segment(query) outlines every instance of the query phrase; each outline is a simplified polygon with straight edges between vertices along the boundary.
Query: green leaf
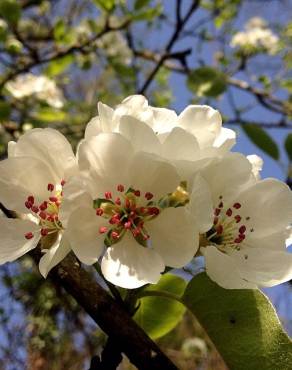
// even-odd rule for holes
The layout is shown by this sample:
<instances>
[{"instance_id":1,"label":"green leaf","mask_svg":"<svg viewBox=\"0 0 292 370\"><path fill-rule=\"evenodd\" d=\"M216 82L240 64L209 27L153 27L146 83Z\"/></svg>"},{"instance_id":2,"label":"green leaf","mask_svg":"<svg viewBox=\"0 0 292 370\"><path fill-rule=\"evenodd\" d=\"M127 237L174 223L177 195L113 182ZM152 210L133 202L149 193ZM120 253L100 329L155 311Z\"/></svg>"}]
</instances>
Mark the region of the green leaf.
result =
<instances>
[{"instance_id":1,"label":"green leaf","mask_svg":"<svg viewBox=\"0 0 292 370\"><path fill-rule=\"evenodd\" d=\"M252 124L244 124L241 126L244 131L251 141L263 151L274 159L277 160L279 159L279 150L277 145L270 135L263 129L259 126L251 123Z\"/></svg>"},{"instance_id":2,"label":"green leaf","mask_svg":"<svg viewBox=\"0 0 292 370\"><path fill-rule=\"evenodd\" d=\"M109 12L113 10L115 6L115 0L93 0L96 5L100 7Z\"/></svg>"},{"instance_id":3,"label":"green leaf","mask_svg":"<svg viewBox=\"0 0 292 370\"><path fill-rule=\"evenodd\" d=\"M20 3L16 0L1 0L0 3L0 16L4 18L8 23L16 24L20 18L21 16L21 8Z\"/></svg>"},{"instance_id":4,"label":"green leaf","mask_svg":"<svg viewBox=\"0 0 292 370\"><path fill-rule=\"evenodd\" d=\"M292 163L292 133L291 133L289 134L288 134L285 140L285 148L289 159Z\"/></svg>"},{"instance_id":5,"label":"green leaf","mask_svg":"<svg viewBox=\"0 0 292 370\"><path fill-rule=\"evenodd\" d=\"M66 113L62 111L49 107L42 107L44 108L40 108L38 112L35 115L34 119L38 120L36 121L41 121L46 123L59 122L66 122L67 118L68 118Z\"/></svg>"},{"instance_id":6,"label":"green leaf","mask_svg":"<svg viewBox=\"0 0 292 370\"><path fill-rule=\"evenodd\" d=\"M197 96L217 97L225 91L227 87L226 80L226 76L222 72L215 69L207 66L208 67L201 67L191 72L187 80L187 84L190 90L194 92Z\"/></svg>"},{"instance_id":7,"label":"green leaf","mask_svg":"<svg viewBox=\"0 0 292 370\"><path fill-rule=\"evenodd\" d=\"M151 338L156 339L162 337L174 328L181 320L185 311L185 307L179 302L163 297L144 297L139 300L140 306L134 317L136 321L147 333ZM180 277L170 274L164 274L157 284L149 286L145 291L163 291L181 296L183 293L187 283Z\"/></svg>"},{"instance_id":8,"label":"green leaf","mask_svg":"<svg viewBox=\"0 0 292 370\"><path fill-rule=\"evenodd\" d=\"M136 0L134 5L134 9L136 10L140 10L142 8L146 6L150 3L150 0Z\"/></svg>"},{"instance_id":9,"label":"green leaf","mask_svg":"<svg viewBox=\"0 0 292 370\"><path fill-rule=\"evenodd\" d=\"M58 75L63 72L73 63L74 59L74 55L73 54L69 54L65 56L56 60L51 61L45 71L45 74L51 77L57 76Z\"/></svg>"},{"instance_id":10,"label":"green leaf","mask_svg":"<svg viewBox=\"0 0 292 370\"><path fill-rule=\"evenodd\" d=\"M283 330L273 307L263 293L257 290L231 290L223 289L209 279L205 273L201 273L191 280L186 289L183 299L186 305L196 317L204 328L230 369L235 370L290 370L292 362L292 342Z\"/></svg>"},{"instance_id":11,"label":"green leaf","mask_svg":"<svg viewBox=\"0 0 292 370\"><path fill-rule=\"evenodd\" d=\"M9 119L10 116L11 108L10 104L4 101L0 101L0 121L4 121L8 119Z\"/></svg>"}]
</instances>

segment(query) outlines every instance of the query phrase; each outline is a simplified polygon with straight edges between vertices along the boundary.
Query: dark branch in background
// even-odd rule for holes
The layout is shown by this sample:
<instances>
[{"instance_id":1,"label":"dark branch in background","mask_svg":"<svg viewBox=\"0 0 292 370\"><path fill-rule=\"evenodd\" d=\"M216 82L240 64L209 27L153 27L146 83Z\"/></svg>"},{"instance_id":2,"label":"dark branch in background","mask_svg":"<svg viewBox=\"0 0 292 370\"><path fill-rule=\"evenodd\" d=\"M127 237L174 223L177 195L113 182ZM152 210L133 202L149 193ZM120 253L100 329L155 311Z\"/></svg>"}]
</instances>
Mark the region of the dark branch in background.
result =
<instances>
[{"instance_id":1,"label":"dark branch in background","mask_svg":"<svg viewBox=\"0 0 292 370\"><path fill-rule=\"evenodd\" d=\"M101 357L95 356L92 358L91 363L89 370L116 370L118 366L122 361L122 355L120 350L120 346L111 338L109 338L101 354Z\"/></svg>"},{"instance_id":2,"label":"dark branch in background","mask_svg":"<svg viewBox=\"0 0 292 370\"><path fill-rule=\"evenodd\" d=\"M176 26L174 31L165 48L165 50L160 57L156 65L150 73L148 77L139 91L140 94L145 94L146 91L164 63L166 59L167 60L172 48L178 39L181 31L182 31L185 25L198 7L201 0L193 0L191 5L185 16L181 19L181 6L182 0L177 0L176 5Z\"/></svg>"}]
</instances>

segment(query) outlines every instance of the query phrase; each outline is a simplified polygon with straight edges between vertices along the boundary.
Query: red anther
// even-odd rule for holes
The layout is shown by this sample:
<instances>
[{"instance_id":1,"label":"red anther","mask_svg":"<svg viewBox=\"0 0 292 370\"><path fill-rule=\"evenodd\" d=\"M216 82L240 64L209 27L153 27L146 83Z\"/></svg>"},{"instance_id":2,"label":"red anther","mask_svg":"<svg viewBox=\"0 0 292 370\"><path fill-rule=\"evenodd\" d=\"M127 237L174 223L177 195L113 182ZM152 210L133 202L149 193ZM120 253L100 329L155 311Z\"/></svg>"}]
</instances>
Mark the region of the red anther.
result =
<instances>
[{"instance_id":1,"label":"red anther","mask_svg":"<svg viewBox=\"0 0 292 370\"><path fill-rule=\"evenodd\" d=\"M28 196L27 201L33 204L34 204L34 197L32 196Z\"/></svg>"},{"instance_id":2,"label":"red anther","mask_svg":"<svg viewBox=\"0 0 292 370\"><path fill-rule=\"evenodd\" d=\"M238 237L235 239L234 238L234 243L237 243L238 244L242 242L242 239Z\"/></svg>"},{"instance_id":3,"label":"red anther","mask_svg":"<svg viewBox=\"0 0 292 370\"><path fill-rule=\"evenodd\" d=\"M61 186L63 187L66 183L67 182L63 179L62 181L61 179Z\"/></svg>"},{"instance_id":4,"label":"red anther","mask_svg":"<svg viewBox=\"0 0 292 370\"><path fill-rule=\"evenodd\" d=\"M128 221L124 223L124 228L126 229L130 229L132 224L132 222L130 221Z\"/></svg>"},{"instance_id":5,"label":"red anther","mask_svg":"<svg viewBox=\"0 0 292 370\"><path fill-rule=\"evenodd\" d=\"M135 228L137 229L132 230L132 233L134 237L136 237L141 234L141 232L140 228Z\"/></svg>"},{"instance_id":6,"label":"red anther","mask_svg":"<svg viewBox=\"0 0 292 370\"><path fill-rule=\"evenodd\" d=\"M217 232L217 234L222 234L223 232L223 226L221 225L219 225L216 230Z\"/></svg>"},{"instance_id":7,"label":"red anther","mask_svg":"<svg viewBox=\"0 0 292 370\"><path fill-rule=\"evenodd\" d=\"M49 200L52 202L57 202L58 200L58 198L54 196L50 197L49 196Z\"/></svg>"},{"instance_id":8,"label":"red anther","mask_svg":"<svg viewBox=\"0 0 292 370\"><path fill-rule=\"evenodd\" d=\"M145 193L145 197L147 200L151 200L153 198L153 194L151 192L147 192Z\"/></svg>"},{"instance_id":9,"label":"red anther","mask_svg":"<svg viewBox=\"0 0 292 370\"><path fill-rule=\"evenodd\" d=\"M30 209L33 205L31 202L27 201L25 203L26 208Z\"/></svg>"},{"instance_id":10,"label":"red anther","mask_svg":"<svg viewBox=\"0 0 292 370\"><path fill-rule=\"evenodd\" d=\"M98 216L102 216L104 212L102 208L97 208L96 211L96 215Z\"/></svg>"},{"instance_id":11,"label":"red anther","mask_svg":"<svg viewBox=\"0 0 292 370\"><path fill-rule=\"evenodd\" d=\"M111 199L112 197L112 193L110 191L106 191L108 192L104 192L106 193L104 194L106 199Z\"/></svg>"},{"instance_id":12,"label":"red anther","mask_svg":"<svg viewBox=\"0 0 292 370\"><path fill-rule=\"evenodd\" d=\"M121 205L121 200L118 196L118 198L116 198L115 203L117 205Z\"/></svg>"},{"instance_id":13,"label":"red anther","mask_svg":"<svg viewBox=\"0 0 292 370\"><path fill-rule=\"evenodd\" d=\"M31 208L34 213L38 213L39 212L39 208L36 206L32 206Z\"/></svg>"},{"instance_id":14,"label":"red anther","mask_svg":"<svg viewBox=\"0 0 292 370\"><path fill-rule=\"evenodd\" d=\"M226 212L226 214L229 218L232 214L232 211L230 207Z\"/></svg>"},{"instance_id":15,"label":"red anther","mask_svg":"<svg viewBox=\"0 0 292 370\"><path fill-rule=\"evenodd\" d=\"M140 190L135 190L134 193L135 196L140 197L141 193Z\"/></svg>"},{"instance_id":16,"label":"red anther","mask_svg":"<svg viewBox=\"0 0 292 370\"><path fill-rule=\"evenodd\" d=\"M43 211L42 210L39 214L39 217L43 219L44 221L47 217L47 213Z\"/></svg>"},{"instance_id":17,"label":"red anther","mask_svg":"<svg viewBox=\"0 0 292 370\"><path fill-rule=\"evenodd\" d=\"M147 208L143 207L141 207L137 210L141 213L145 213L147 210Z\"/></svg>"},{"instance_id":18,"label":"red anther","mask_svg":"<svg viewBox=\"0 0 292 370\"><path fill-rule=\"evenodd\" d=\"M107 232L107 227L104 226L99 228L99 233L102 234Z\"/></svg>"},{"instance_id":19,"label":"red anther","mask_svg":"<svg viewBox=\"0 0 292 370\"><path fill-rule=\"evenodd\" d=\"M124 186L122 184L118 184L120 185L117 185L117 190L120 192L124 192Z\"/></svg>"},{"instance_id":20,"label":"red anther","mask_svg":"<svg viewBox=\"0 0 292 370\"><path fill-rule=\"evenodd\" d=\"M110 224L116 224L120 223L120 215L118 214L114 214L116 215L113 215L109 221Z\"/></svg>"},{"instance_id":21,"label":"red anther","mask_svg":"<svg viewBox=\"0 0 292 370\"><path fill-rule=\"evenodd\" d=\"M55 215L54 217L54 221L57 222L59 221L59 219L58 215Z\"/></svg>"},{"instance_id":22,"label":"red anther","mask_svg":"<svg viewBox=\"0 0 292 370\"><path fill-rule=\"evenodd\" d=\"M241 204L237 202L238 203L234 203L233 206L236 210L237 209L241 208Z\"/></svg>"},{"instance_id":23,"label":"red anther","mask_svg":"<svg viewBox=\"0 0 292 370\"><path fill-rule=\"evenodd\" d=\"M126 208L130 208L130 206L131 204L129 199L127 197L125 201L125 206Z\"/></svg>"},{"instance_id":24,"label":"red anther","mask_svg":"<svg viewBox=\"0 0 292 370\"><path fill-rule=\"evenodd\" d=\"M47 187L48 191L52 192L54 189L54 185L50 183L49 183Z\"/></svg>"},{"instance_id":25,"label":"red anther","mask_svg":"<svg viewBox=\"0 0 292 370\"><path fill-rule=\"evenodd\" d=\"M39 207L41 211L43 211L47 209L47 203L45 200Z\"/></svg>"},{"instance_id":26,"label":"red anther","mask_svg":"<svg viewBox=\"0 0 292 370\"><path fill-rule=\"evenodd\" d=\"M221 211L222 210L218 208L217 207L214 211L215 216L219 216L219 215Z\"/></svg>"},{"instance_id":27,"label":"red anther","mask_svg":"<svg viewBox=\"0 0 292 370\"><path fill-rule=\"evenodd\" d=\"M132 210L129 215L131 218L135 217L136 216L136 212L133 210Z\"/></svg>"},{"instance_id":28,"label":"red anther","mask_svg":"<svg viewBox=\"0 0 292 370\"><path fill-rule=\"evenodd\" d=\"M223 202L220 202L218 206L219 208L223 208Z\"/></svg>"},{"instance_id":29,"label":"red anther","mask_svg":"<svg viewBox=\"0 0 292 370\"><path fill-rule=\"evenodd\" d=\"M246 235L245 237L245 234L240 234L239 237L241 240L241 241L245 239Z\"/></svg>"},{"instance_id":30,"label":"red anther","mask_svg":"<svg viewBox=\"0 0 292 370\"><path fill-rule=\"evenodd\" d=\"M213 224L216 225L218 223L219 219L218 217L214 217L214 219Z\"/></svg>"},{"instance_id":31,"label":"red anther","mask_svg":"<svg viewBox=\"0 0 292 370\"><path fill-rule=\"evenodd\" d=\"M147 240L151 237L148 235L144 235L143 238L143 240Z\"/></svg>"},{"instance_id":32,"label":"red anther","mask_svg":"<svg viewBox=\"0 0 292 370\"><path fill-rule=\"evenodd\" d=\"M50 216L47 216L47 221L52 222L54 222L54 217L52 215L48 215Z\"/></svg>"},{"instance_id":33,"label":"red anther","mask_svg":"<svg viewBox=\"0 0 292 370\"><path fill-rule=\"evenodd\" d=\"M236 221L236 223L239 223L241 220L242 219L240 215L236 215L234 218Z\"/></svg>"},{"instance_id":34,"label":"red anther","mask_svg":"<svg viewBox=\"0 0 292 370\"><path fill-rule=\"evenodd\" d=\"M242 225L239 229L239 233L242 234L244 234L246 230L246 226L244 225Z\"/></svg>"},{"instance_id":35,"label":"red anther","mask_svg":"<svg viewBox=\"0 0 292 370\"><path fill-rule=\"evenodd\" d=\"M157 215L161 212L160 211L157 207L149 207L148 209L148 213L151 215Z\"/></svg>"},{"instance_id":36,"label":"red anther","mask_svg":"<svg viewBox=\"0 0 292 370\"><path fill-rule=\"evenodd\" d=\"M111 233L111 237L116 240L119 239L120 236L118 232L114 231Z\"/></svg>"},{"instance_id":37,"label":"red anther","mask_svg":"<svg viewBox=\"0 0 292 370\"><path fill-rule=\"evenodd\" d=\"M33 238L34 236L35 235L31 232L29 232L25 234L25 238L28 239L28 240Z\"/></svg>"},{"instance_id":38,"label":"red anther","mask_svg":"<svg viewBox=\"0 0 292 370\"><path fill-rule=\"evenodd\" d=\"M47 236L49 231L48 229L41 229L41 235L43 236Z\"/></svg>"}]
</instances>

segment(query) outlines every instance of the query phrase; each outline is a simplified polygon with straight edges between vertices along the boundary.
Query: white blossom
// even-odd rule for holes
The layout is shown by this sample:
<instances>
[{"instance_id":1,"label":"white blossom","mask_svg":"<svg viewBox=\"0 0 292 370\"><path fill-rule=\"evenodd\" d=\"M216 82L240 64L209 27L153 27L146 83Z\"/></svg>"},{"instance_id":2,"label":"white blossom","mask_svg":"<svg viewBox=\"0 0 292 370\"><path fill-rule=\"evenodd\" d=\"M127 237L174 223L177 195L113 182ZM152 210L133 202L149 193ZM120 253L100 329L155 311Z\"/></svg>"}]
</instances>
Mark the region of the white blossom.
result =
<instances>
[{"instance_id":1,"label":"white blossom","mask_svg":"<svg viewBox=\"0 0 292 370\"><path fill-rule=\"evenodd\" d=\"M48 271L64 258L70 249L67 239L65 229L69 213L63 209L63 188L67 180L72 176L77 174L77 163L70 144L62 134L52 129L32 129L26 133L16 142L10 142L8 149L8 158L0 162L0 201L6 208L17 212L18 219L0 218L0 230L1 234L0 247L0 264L13 261L34 248L40 243L44 254L40 261L39 269L43 276L47 275Z\"/></svg>"},{"instance_id":2,"label":"white blossom","mask_svg":"<svg viewBox=\"0 0 292 370\"><path fill-rule=\"evenodd\" d=\"M245 51L250 53L258 51L264 51L270 54L275 54L278 50L279 39L277 35L274 34L272 30L268 28L266 22L262 19L258 17L249 19L245 26L245 30L235 33L231 40L230 47L237 47Z\"/></svg>"},{"instance_id":3,"label":"white blossom","mask_svg":"<svg viewBox=\"0 0 292 370\"><path fill-rule=\"evenodd\" d=\"M64 97L62 92L56 85L54 81L45 76L37 76L31 73L26 73L28 74L23 74L16 77L15 80L8 82L5 86L11 95L17 99L23 99L32 96L39 100L44 101L49 105L55 108L62 108L64 104Z\"/></svg>"},{"instance_id":4,"label":"white blossom","mask_svg":"<svg viewBox=\"0 0 292 370\"><path fill-rule=\"evenodd\" d=\"M157 155L143 152L136 152L129 141L117 133L103 133L81 143L78 150L79 167L83 177L72 179L65 190L65 198L74 201L74 194L80 195L85 188L92 199L85 202L70 215L67 230L70 243L74 252L83 263L94 264L104 252L101 263L101 269L106 279L115 284L127 288L135 288L148 283L156 283L166 266L181 267L188 263L194 256L198 248L198 232L190 214L184 207L167 207L166 199L177 187L179 183L179 177L175 168Z\"/></svg>"},{"instance_id":5,"label":"white blossom","mask_svg":"<svg viewBox=\"0 0 292 370\"><path fill-rule=\"evenodd\" d=\"M226 128L222 128L222 120L219 112L208 106L190 105L178 115L172 110L149 106L145 97L141 95L134 95L127 98L119 105L113 109L102 103L98 103L98 109L99 115L95 117L88 123L85 134L85 140L102 132L117 132L121 134L129 140L137 151L141 150L157 154L170 161L176 166L182 178L186 180L190 178L195 169L206 164L215 157L223 155L235 144L235 132Z\"/></svg>"},{"instance_id":6,"label":"white blossom","mask_svg":"<svg viewBox=\"0 0 292 370\"><path fill-rule=\"evenodd\" d=\"M275 179L257 180L252 173L251 163L243 156L237 153L231 153L204 169L194 182L194 187L190 199L190 209L201 231L200 246L201 253L205 256L207 274L213 280L223 287L231 289L252 288L259 286L272 286L287 281L292 278L292 254L287 252L285 242L287 235L287 228L292 218L292 193L287 185ZM206 186L201 194L197 195L198 183Z\"/></svg>"}]
</instances>

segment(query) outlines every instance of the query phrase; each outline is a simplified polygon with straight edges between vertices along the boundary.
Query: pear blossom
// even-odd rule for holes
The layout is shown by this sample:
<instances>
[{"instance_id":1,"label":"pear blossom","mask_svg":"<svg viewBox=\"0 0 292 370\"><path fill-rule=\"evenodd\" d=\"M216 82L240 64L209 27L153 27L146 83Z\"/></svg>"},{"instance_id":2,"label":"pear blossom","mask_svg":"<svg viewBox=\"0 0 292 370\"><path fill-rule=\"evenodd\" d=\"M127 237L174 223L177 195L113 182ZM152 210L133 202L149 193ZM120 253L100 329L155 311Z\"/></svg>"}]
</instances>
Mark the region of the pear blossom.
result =
<instances>
[{"instance_id":1,"label":"pear blossom","mask_svg":"<svg viewBox=\"0 0 292 370\"><path fill-rule=\"evenodd\" d=\"M205 256L206 270L209 277L223 287L230 289L255 288L259 286L272 286L290 280L292 276L292 254L287 252L285 242L287 235L287 230L292 218L292 194L288 186L284 183L275 179L257 180L252 173L251 163L243 156L237 153L230 153L204 169L196 178L190 198L190 210L199 225L200 233L200 251ZM197 189L203 182L206 186L198 196Z\"/></svg>"},{"instance_id":2,"label":"pear blossom","mask_svg":"<svg viewBox=\"0 0 292 370\"><path fill-rule=\"evenodd\" d=\"M273 33L267 26L267 23L263 19L258 17L254 17L249 20L245 25L245 30L237 33L233 36L230 43L231 47L237 47L241 49L246 51L253 52L260 50L266 51L270 54L275 54L278 49L279 40L278 36Z\"/></svg>"},{"instance_id":3,"label":"pear blossom","mask_svg":"<svg viewBox=\"0 0 292 370\"><path fill-rule=\"evenodd\" d=\"M119 133L102 133L80 143L78 150L78 158L80 171L83 176L72 178L68 183L63 196L69 199L66 193L70 193L71 201L74 202L74 191L79 197L83 190L90 194L91 200L85 201L71 213L67 227L67 233L71 247L82 263L93 264L102 256L101 269L106 279L116 285L127 288L136 288L147 283L156 283L159 279L166 266L181 267L190 261L198 249L198 232L190 214L184 207L168 207L168 198L178 186L180 179L175 167L155 154L140 152L136 152L130 142Z\"/></svg>"},{"instance_id":4,"label":"pear blossom","mask_svg":"<svg viewBox=\"0 0 292 370\"><path fill-rule=\"evenodd\" d=\"M64 258L70 250L65 231L69 211L63 210L63 189L67 180L78 172L77 162L72 150L71 146L64 136L57 131L49 129L33 129L24 134L17 142L10 142L8 148L8 158L0 162L0 202L8 209L17 212L18 219L0 218L0 230L1 234L0 247L0 264L13 261L34 248L40 243L44 254L40 261L39 269L43 276L47 275L48 271Z\"/></svg>"},{"instance_id":5,"label":"pear blossom","mask_svg":"<svg viewBox=\"0 0 292 370\"><path fill-rule=\"evenodd\" d=\"M54 81L43 75L37 76L31 73L27 73L17 76L13 81L9 81L5 86L8 91L11 95L17 99L23 99L28 97L33 96L39 100L44 101L49 105L55 108L62 108L64 104L64 97L62 92L56 85Z\"/></svg>"},{"instance_id":6,"label":"pear blossom","mask_svg":"<svg viewBox=\"0 0 292 370\"><path fill-rule=\"evenodd\" d=\"M205 165L213 158L227 153L235 143L235 133L233 130L222 128L222 119L220 114L217 110L205 105L190 105L178 115L175 111L163 108L156 108L149 105L145 97L141 95L134 95L127 98L119 105L114 109L100 102L98 104L98 109L99 115L95 117L88 123L85 134L85 140L102 132L118 132L131 141L135 149L157 154L170 161L174 164L182 177L186 180L191 177L194 170L203 165Z\"/></svg>"}]
</instances>

